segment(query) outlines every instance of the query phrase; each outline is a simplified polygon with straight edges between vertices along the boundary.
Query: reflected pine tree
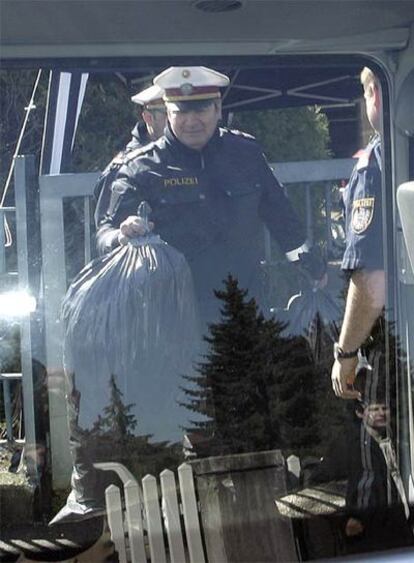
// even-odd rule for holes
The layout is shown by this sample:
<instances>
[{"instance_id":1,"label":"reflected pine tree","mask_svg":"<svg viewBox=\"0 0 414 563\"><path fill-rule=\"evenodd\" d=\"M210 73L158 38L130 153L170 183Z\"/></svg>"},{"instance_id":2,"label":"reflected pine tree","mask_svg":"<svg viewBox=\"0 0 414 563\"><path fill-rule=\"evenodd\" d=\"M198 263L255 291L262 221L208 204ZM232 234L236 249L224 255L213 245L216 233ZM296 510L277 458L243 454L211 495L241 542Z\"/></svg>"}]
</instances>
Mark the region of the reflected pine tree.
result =
<instances>
[{"instance_id":1,"label":"reflected pine tree","mask_svg":"<svg viewBox=\"0 0 414 563\"><path fill-rule=\"evenodd\" d=\"M112 375L109 382L110 390L110 399L108 404L103 410L103 414L99 415L91 430L85 432L85 444L88 449L93 452L93 458L95 462L114 461L124 464L138 479L148 474L156 475L165 468L175 469L182 460L182 450L181 445L173 444L166 442L151 442L152 434L139 435L135 432L139 427L139 422L131 411L135 403L125 404L123 400L123 395L116 383L116 377Z\"/></svg>"},{"instance_id":2,"label":"reflected pine tree","mask_svg":"<svg viewBox=\"0 0 414 563\"><path fill-rule=\"evenodd\" d=\"M109 384L110 388L110 402L103 410L103 416L99 415L92 429L92 433L99 435L108 434L113 436L114 440L118 440L122 443L130 437L134 435L134 431L137 425L136 417L130 412L134 405L133 403L125 405L122 400L123 395L116 383L115 377L112 373Z\"/></svg>"},{"instance_id":3,"label":"reflected pine tree","mask_svg":"<svg viewBox=\"0 0 414 563\"><path fill-rule=\"evenodd\" d=\"M222 301L220 322L209 325L209 334L204 337L209 349L197 367L198 374L183 378L192 385L182 386L188 400L184 405L190 410L203 415L204 420L194 420L191 427L186 428L188 438L199 455L222 455L278 448L293 449L312 446L318 439L313 419L315 375L304 338L281 336L286 325L274 318L266 319L260 311L254 298L248 299L246 290L239 288L237 280L230 275L224 282L224 289L215 291L216 297Z\"/></svg>"}]
</instances>

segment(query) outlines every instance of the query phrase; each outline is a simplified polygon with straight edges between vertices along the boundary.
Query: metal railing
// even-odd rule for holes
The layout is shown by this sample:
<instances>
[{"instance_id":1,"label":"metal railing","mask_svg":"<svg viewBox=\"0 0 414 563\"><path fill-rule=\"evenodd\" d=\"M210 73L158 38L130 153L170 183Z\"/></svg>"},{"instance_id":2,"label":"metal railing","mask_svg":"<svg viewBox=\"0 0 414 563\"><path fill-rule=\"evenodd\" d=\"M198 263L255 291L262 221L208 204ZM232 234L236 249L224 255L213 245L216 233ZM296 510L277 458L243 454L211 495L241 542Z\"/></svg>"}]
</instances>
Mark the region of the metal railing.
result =
<instances>
[{"instance_id":1,"label":"metal railing","mask_svg":"<svg viewBox=\"0 0 414 563\"><path fill-rule=\"evenodd\" d=\"M1 289L18 290L28 295L36 293L40 273L40 263L38 253L33 251L37 242L36 231L38 218L36 212L36 203L38 195L34 160L33 156L16 157L15 166L15 207L4 207L0 209L1 232L0 239L0 279L3 283ZM18 322L20 331L20 372L12 373L1 373L0 378L2 382L7 434L8 441L14 441L12 415L11 408L12 402L10 390L12 380L20 380L22 384L22 398L24 417L24 439L26 446L33 447L33 452L36 452L35 400L33 378L33 360L37 355L37 341L39 337L39 332L33 325L36 313L22 312L12 322ZM17 272L8 272L7 267L5 249L4 223L5 213L15 213L16 227ZM36 477L37 472L36 453L34 453L34 462L31 466L32 477ZM4 283L11 278L13 283ZM36 269L38 274L34 275Z\"/></svg>"}]
</instances>

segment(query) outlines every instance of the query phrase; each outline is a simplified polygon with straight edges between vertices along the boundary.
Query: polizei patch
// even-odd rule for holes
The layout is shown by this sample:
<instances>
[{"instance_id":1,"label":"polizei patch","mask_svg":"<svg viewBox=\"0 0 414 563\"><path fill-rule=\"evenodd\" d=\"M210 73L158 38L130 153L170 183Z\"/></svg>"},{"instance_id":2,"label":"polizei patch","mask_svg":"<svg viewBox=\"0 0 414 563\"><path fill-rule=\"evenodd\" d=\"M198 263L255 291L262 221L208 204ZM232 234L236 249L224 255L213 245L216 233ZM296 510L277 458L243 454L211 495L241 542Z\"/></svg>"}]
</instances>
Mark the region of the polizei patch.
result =
<instances>
[{"instance_id":1,"label":"polizei patch","mask_svg":"<svg viewBox=\"0 0 414 563\"><path fill-rule=\"evenodd\" d=\"M352 224L351 224L353 232L360 234L364 232L368 227L372 221L374 210L374 206L375 198L371 197L369 198L365 198L354 200L353 204L352 213Z\"/></svg>"}]
</instances>

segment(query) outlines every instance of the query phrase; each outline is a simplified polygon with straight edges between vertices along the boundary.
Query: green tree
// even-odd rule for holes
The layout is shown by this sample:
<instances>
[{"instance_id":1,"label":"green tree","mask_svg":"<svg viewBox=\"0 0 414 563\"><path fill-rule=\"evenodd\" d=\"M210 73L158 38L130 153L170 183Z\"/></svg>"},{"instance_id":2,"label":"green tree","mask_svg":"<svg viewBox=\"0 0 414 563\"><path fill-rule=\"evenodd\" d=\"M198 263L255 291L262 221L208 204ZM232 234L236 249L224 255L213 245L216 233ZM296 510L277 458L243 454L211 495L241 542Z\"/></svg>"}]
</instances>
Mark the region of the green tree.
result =
<instances>
[{"instance_id":1,"label":"green tree","mask_svg":"<svg viewBox=\"0 0 414 563\"><path fill-rule=\"evenodd\" d=\"M85 432L85 447L90 451L95 462L114 461L124 464L137 478L142 478L148 473L156 475L166 468L175 469L182 460L182 449L180 445L163 442L151 442L152 434L138 435L136 431L139 426L136 416L130 413L134 404L124 404L123 395L116 383L116 378L112 375L109 382L110 390L110 399L108 404L103 410L103 414L99 415L91 430Z\"/></svg>"},{"instance_id":2,"label":"green tree","mask_svg":"<svg viewBox=\"0 0 414 563\"><path fill-rule=\"evenodd\" d=\"M302 354L298 353L298 340L282 336L285 325L274 319L265 319L254 299L247 299L247 291L239 288L237 280L230 275L224 282L224 290L215 291L216 297L223 302L221 322L209 325L210 335L203 337L210 348L205 356L205 360L198 365L198 375L185 377L195 388L183 388L189 399L186 407L207 417L204 421L193 421L193 427L185 430L210 439L209 455L236 453L269 449L278 447L310 445L310 440L315 441L312 402L313 375L309 357L304 358L307 349L301 338Z\"/></svg>"}]
</instances>

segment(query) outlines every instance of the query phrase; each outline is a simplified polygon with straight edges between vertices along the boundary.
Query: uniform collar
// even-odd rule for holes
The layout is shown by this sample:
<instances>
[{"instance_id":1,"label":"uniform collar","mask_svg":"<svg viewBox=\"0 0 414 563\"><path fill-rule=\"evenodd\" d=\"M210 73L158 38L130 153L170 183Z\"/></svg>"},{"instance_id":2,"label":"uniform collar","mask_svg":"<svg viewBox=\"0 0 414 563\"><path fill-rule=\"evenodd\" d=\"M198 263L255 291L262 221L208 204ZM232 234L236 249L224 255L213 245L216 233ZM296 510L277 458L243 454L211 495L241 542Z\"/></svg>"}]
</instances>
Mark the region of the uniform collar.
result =
<instances>
[{"instance_id":1,"label":"uniform collar","mask_svg":"<svg viewBox=\"0 0 414 563\"><path fill-rule=\"evenodd\" d=\"M381 138L379 134L380 133L376 133L370 142L371 154L372 152L377 162L379 169L382 170L381 148Z\"/></svg>"},{"instance_id":2,"label":"uniform collar","mask_svg":"<svg viewBox=\"0 0 414 563\"><path fill-rule=\"evenodd\" d=\"M151 140L149 136L147 128L145 122L137 122L132 131L131 132L132 137L134 137L141 145L145 145L149 143Z\"/></svg>"},{"instance_id":3,"label":"uniform collar","mask_svg":"<svg viewBox=\"0 0 414 563\"><path fill-rule=\"evenodd\" d=\"M376 159L378 164L381 171L381 140L380 136L377 132L371 139L365 149L357 153L358 157L358 161L356 167L357 170L360 171L368 167L373 154Z\"/></svg>"},{"instance_id":4,"label":"uniform collar","mask_svg":"<svg viewBox=\"0 0 414 563\"><path fill-rule=\"evenodd\" d=\"M165 131L165 136L167 145L173 153L175 158L178 160L184 160L187 165L199 166L202 161L208 158L218 150L221 141L219 128L217 127L213 135L201 151L192 149L183 144L173 133L168 122Z\"/></svg>"}]
</instances>

